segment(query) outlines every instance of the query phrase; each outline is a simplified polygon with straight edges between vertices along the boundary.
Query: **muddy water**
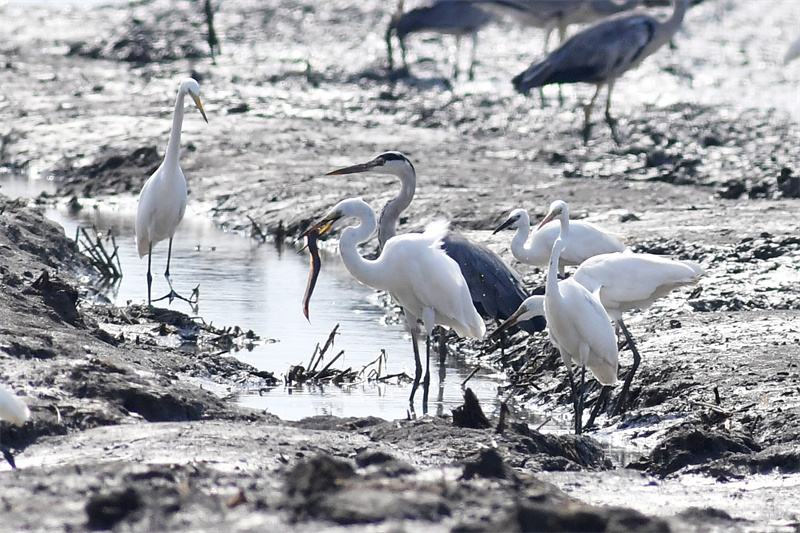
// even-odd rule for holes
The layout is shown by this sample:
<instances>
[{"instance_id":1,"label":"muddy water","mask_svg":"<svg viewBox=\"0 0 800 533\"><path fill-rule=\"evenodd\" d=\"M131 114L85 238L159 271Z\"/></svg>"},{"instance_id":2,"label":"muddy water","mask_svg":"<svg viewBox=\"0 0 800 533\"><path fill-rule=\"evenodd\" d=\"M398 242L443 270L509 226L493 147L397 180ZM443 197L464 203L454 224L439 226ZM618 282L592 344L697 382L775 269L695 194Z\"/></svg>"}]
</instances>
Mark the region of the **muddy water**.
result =
<instances>
[{"instance_id":1,"label":"muddy water","mask_svg":"<svg viewBox=\"0 0 800 533\"><path fill-rule=\"evenodd\" d=\"M336 323L340 333L322 365L341 350L346 353L331 368L359 370L376 359L384 349L388 358L382 374L405 373L413 377L414 367L409 337L394 312L388 315L380 295L351 278L333 247L323 251L323 269L310 306L310 323L302 314L301 301L308 274L308 256L289 245L280 249L217 228L211 220L188 211L175 236L170 271L176 292L188 296L196 285L200 286L199 306L196 314L188 303L177 300L170 306L219 327L236 325L254 331L262 340L250 349L235 352L236 358L280 376L292 365L307 365L317 344L323 345ZM314 415L401 417L405 416L410 385L393 383L379 384L367 381L347 386L279 386L266 389L244 389L239 392L240 403L292 420ZM77 227L114 232L118 246L123 277L118 283L102 290L99 296L121 306L146 302L146 259L139 258L134 246L135 198L122 201L84 202L84 209L72 214L64 205L48 208L47 216L63 226L67 235L74 235ZM462 402L461 384L475 365L448 357L445 381L437 388L438 363L432 360L431 412L446 412ZM11 197L33 197L52 187L50 181L7 176L0 191ZM485 371L470 379L469 384L490 411L503 377ZM167 293L169 289L163 275L167 252L166 242L156 246L153 259L153 299Z\"/></svg>"}]
</instances>

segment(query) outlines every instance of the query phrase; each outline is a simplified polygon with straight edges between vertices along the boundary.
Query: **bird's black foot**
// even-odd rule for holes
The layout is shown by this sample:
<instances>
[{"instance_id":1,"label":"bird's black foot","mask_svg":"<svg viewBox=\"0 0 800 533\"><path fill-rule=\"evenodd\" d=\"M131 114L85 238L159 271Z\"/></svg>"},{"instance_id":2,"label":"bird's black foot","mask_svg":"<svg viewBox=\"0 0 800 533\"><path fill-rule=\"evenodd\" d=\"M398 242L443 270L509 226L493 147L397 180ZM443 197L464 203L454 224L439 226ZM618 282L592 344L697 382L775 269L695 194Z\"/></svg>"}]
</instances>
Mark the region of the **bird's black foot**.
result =
<instances>
[{"instance_id":1,"label":"bird's black foot","mask_svg":"<svg viewBox=\"0 0 800 533\"><path fill-rule=\"evenodd\" d=\"M176 299L184 301L188 303L192 308L196 310L198 306L199 298L199 285L194 288L190 297L185 297L179 294L172 288L169 293L159 298L153 299L152 302L156 302L161 301L166 299L170 304Z\"/></svg>"},{"instance_id":2,"label":"bird's black foot","mask_svg":"<svg viewBox=\"0 0 800 533\"><path fill-rule=\"evenodd\" d=\"M8 447L4 445L0 444L0 450L6 460L12 468L16 468L16 466L13 455Z\"/></svg>"},{"instance_id":3,"label":"bird's black foot","mask_svg":"<svg viewBox=\"0 0 800 533\"><path fill-rule=\"evenodd\" d=\"M606 121L609 126L611 133L616 145L619 146L621 145L621 141L617 129L617 120L613 118L610 114L606 114Z\"/></svg>"}]
</instances>

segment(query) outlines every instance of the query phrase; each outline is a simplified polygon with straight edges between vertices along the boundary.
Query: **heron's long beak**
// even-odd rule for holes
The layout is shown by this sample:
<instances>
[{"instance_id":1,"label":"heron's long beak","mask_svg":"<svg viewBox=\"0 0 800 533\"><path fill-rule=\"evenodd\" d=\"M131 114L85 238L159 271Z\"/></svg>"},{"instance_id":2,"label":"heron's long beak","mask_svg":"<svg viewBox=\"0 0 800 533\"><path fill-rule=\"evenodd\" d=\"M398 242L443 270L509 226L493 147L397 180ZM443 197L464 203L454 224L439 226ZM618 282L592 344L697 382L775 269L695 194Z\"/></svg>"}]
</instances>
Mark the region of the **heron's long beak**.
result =
<instances>
[{"instance_id":1,"label":"heron's long beak","mask_svg":"<svg viewBox=\"0 0 800 533\"><path fill-rule=\"evenodd\" d=\"M378 160L373 160L366 163L359 164L335 170L328 173L325 175L343 175L357 173L361 173L366 172L378 166Z\"/></svg>"},{"instance_id":2,"label":"heron's long beak","mask_svg":"<svg viewBox=\"0 0 800 533\"><path fill-rule=\"evenodd\" d=\"M208 123L208 120L205 113L200 99L199 96L190 91L189 92L190 96L191 96L202 115L206 123Z\"/></svg>"},{"instance_id":3,"label":"heron's long beak","mask_svg":"<svg viewBox=\"0 0 800 533\"><path fill-rule=\"evenodd\" d=\"M538 227L537 226L537 230L542 228L545 225L551 221L556 217L556 213L555 211L551 211L542 221Z\"/></svg>"},{"instance_id":4,"label":"heron's long beak","mask_svg":"<svg viewBox=\"0 0 800 533\"><path fill-rule=\"evenodd\" d=\"M296 239L299 240L308 237L309 234L316 231L318 235L316 236L321 236L329 231L334 222L340 218L339 216L333 217L329 215L324 218L309 228Z\"/></svg>"},{"instance_id":5,"label":"heron's long beak","mask_svg":"<svg viewBox=\"0 0 800 533\"><path fill-rule=\"evenodd\" d=\"M544 315L544 296L540 295L535 295L527 298L510 317L491 334L490 339L494 340L498 338L500 334L509 329L521 321L530 319L536 316Z\"/></svg>"},{"instance_id":6,"label":"heron's long beak","mask_svg":"<svg viewBox=\"0 0 800 533\"><path fill-rule=\"evenodd\" d=\"M512 225L514 223L514 219L510 218L504 222L497 227L493 232L493 234L496 234L501 231Z\"/></svg>"},{"instance_id":7,"label":"heron's long beak","mask_svg":"<svg viewBox=\"0 0 800 533\"><path fill-rule=\"evenodd\" d=\"M518 308L512 315L493 332L490 336L490 340L495 340L499 338L501 334L514 326L519 321L519 317L527 310L524 305Z\"/></svg>"}]
</instances>

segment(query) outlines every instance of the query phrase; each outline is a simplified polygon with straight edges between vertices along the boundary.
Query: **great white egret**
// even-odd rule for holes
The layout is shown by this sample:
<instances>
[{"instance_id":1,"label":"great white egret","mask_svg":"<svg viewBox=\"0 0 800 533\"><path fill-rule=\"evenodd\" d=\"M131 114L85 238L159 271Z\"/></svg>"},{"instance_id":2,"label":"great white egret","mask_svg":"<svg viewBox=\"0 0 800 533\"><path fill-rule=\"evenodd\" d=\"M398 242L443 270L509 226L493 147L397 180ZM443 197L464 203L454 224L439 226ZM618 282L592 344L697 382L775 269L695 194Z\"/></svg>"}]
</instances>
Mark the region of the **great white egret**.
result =
<instances>
[{"instance_id":1,"label":"great white egret","mask_svg":"<svg viewBox=\"0 0 800 533\"><path fill-rule=\"evenodd\" d=\"M154 301L169 298L170 303L175 298L187 300L176 293L173 288L169 272L173 236L184 215L187 202L187 184L180 166L180 141L184 110L184 100L187 93L192 98L207 124L208 121L199 96L200 87L197 81L188 77L181 82L175 104L171 131L164 161L146 181L139 196L135 226L137 247L140 258L148 255L147 287L148 295L148 305L152 304L151 295L152 277L151 270L152 250L154 245L169 237L168 255L165 276L170 288L169 294Z\"/></svg>"},{"instance_id":2,"label":"great white egret","mask_svg":"<svg viewBox=\"0 0 800 533\"><path fill-rule=\"evenodd\" d=\"M511 81L519 93L527 93L531 88L554 84L586 82L596 84L596 91L584 111L584 141L588 142L591 126L590 119L592 109L603 85L608 86L605 116L615 141L619 143L614 120L610 113L611 95L616 80L630 69L634 68L671 39L680 27L689 5L689 0L673 0L673 13L667 20L662 22L651 16L639 13L604 20L576 34L542 60L533 64Z\"/></svg>"},{"instance_id":3,"label":"great white egret","mask_svg":"<svg viewBox=\"0 0 800 533\"><path fill-rule=\"evenodd\" d=\"M627 376L612 415L620 414L625 408L625 404L632 380L641 360L640 355L631 335L622 318L623 312L650 307L654 301L666 295L673 290L682 286L696 284L704 273L703 267L693 261L679 261L651 254L639 253L610 253L592 257L581 264L572 278L594 294L598 295L603 306L617 326L621 329L628 345L633 353L634 362Z\"/></svg>"},{"instance_id":4,"label":"great white egret","mask_svg":"<svg viewBox=\"0 0 800 533\"><path fill-rule=\"evenodd\" d=\"M482 338L485 333L485 325L472 303L469 290L458 266L441 248L441 242L447 231L447 224L440 222L431 223L423 233L412 233L393 237L387 241L380 256L374 260L367 260L358 253L357 245L369 240L377 226L375 214L371 207L359 198L350 198L340 202L302 236L318 230L321 235L329 230L333 222L340 219L355 218L359 224L348 226L341 235L339 249L346 268L359 282L376 289L388 292L403 309L409 331L411 332L415 358L416 372L409 401L412 413L414 395L419 385L422 371L417 341L418 320L422 320L428 340L435 325L449 326L460 336ZM423 401L423 412L427 411L427 391L429 383L429 342L426 354L425 394Z\"/></svg>"},{"instance_id":5,"label":"great white egret","mask_svg":"<svg viewBox=\"0 0 800 533\"><path fill-rule=\"evenodd\" d=\"M575 430L578 435L582 430L582 417L585 382L585 368L589 368L603 387L613 385L617 380L618 352L616 336L607 313L596 296L572 278L558 281L559 256L567 246L570 233L568 206L562 201L552 202L548 215L542 221L540 228L555 219L560 220L560 233L553 245L546 281L544 297L538 296L527 298L520 307L498 330L506 329L516 322L544 313L550 340L558 349L567 370L573 393L575 412ZM582 367L580 387L576 387L572 371L572 360Z\"/></svg>"},{"instance_id":6,"label":"great white egret","mask_svg":"<svg viewBox=\"0 0 800 533\"><path fill-rule=\"evenodd\" d=\"M553 245L560 232L559 223L553 220L536 230L528 243L530 232L530 220L526 209L514 209L508 218L494 230L495 234L508 227L517 229L511 243L511 251L515 258L521 262L541 267L548 265ZM559 273L563 278L565 266L579 265L589 258L601 254L624 251L626 246L619 236L590 223L573 220L570 224L569 240L559 258Z\"/></svg>"},{"instance_id":7,"label":"great white egret","mask_svg":"<svg viewBox=\"0 0 800 533\"><path fill-rule=\"evenodd\" d=\"M443 247L446 253L457 262L469 288L474 306L483 317L501 320L508 318L519 306L527 295L519 274L497 255L486 247L452 231L443 237ZM416 174L413 164L403 153L392 151L381 154L367 162L331 171L327 175L343 175L367 172L397 176L401 183L401 189L398 195L387 203L380 214L378 233L379 246L383 247L388 240L396 234L396 227L401 214L412 202L416 187ZM517 325L529 333L544 330L544 319L538 318L532 321L523 321Z\"/></svg>"},{"instance_id":8,"label":"great white egret","mask_svg":"<svg viewBox=\"0 0 800 533\"><path fill-rule=\"evenodd\" d=\"M0 385L0 420L5 420L17 425L23 425L30 417L30 410L24 402L16 396L11 394L4 388ZM8 448L0 443L0 450L13 469L15 465L13 456Z\"/></svg>"}]
</instances>

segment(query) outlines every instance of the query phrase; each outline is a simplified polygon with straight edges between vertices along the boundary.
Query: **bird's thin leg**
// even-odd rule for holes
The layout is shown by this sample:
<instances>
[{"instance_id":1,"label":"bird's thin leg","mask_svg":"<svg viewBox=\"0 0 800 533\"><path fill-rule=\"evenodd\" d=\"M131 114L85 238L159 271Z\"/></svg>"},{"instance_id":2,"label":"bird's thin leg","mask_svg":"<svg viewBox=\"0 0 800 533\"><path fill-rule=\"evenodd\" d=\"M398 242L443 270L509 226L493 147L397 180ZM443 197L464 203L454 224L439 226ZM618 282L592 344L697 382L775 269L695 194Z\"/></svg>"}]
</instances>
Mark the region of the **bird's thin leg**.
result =
<instances>
[{"instance_id":1,"label":"bird's thin leg","mask_svg":"<svg viewBox=\"0 0 800 533\"><path fill-rule=\"evenodd\" d=\"M170 305L174 299L179 299L185 301L194 307L197 303L199 292L198 294L197 287L193 292L192 297L188 298L184 297L176 292L173 287L169 271L171 257L172 239L170 237L168 248L168 257L166 269L164 275L168 283L170 290L168 294L152 301L154 302L168 299Z\"/></svg>"},{"instance_id":2,"label":"bird's thin leg","mask_svg":"<svg viewBox=\"0 0 800 533\"><path fill-rule=\"evenodd\" d=\"M585 386L585 379L586 367L582 365L581 372L581 376L579 392L578 399L578 404L575 417L575 426L576 434L580 435L582 432L582 414L584 406Z\"/></svg>"},{"instance_id":3,"label":"bird's thin leg","mask_svg":"<svg viewBox=\"0 0 800 533\"><path fill-rule=\"evenodd\" d=\"M616 120L612 116L610 112L611 100L611 96L615 81L616 80L612 80L608 83L607 94L607 99L606 104L605 115L606 121L609 126L614 140L617 145L620 145L620 140L616 128Z\"/></svg>"},{"instance_id":4,"label":"bird's thin leg","mask_svg":"<svg viewBox=\"0 0 800 533\"><path fill-rule=\"evenodd\" d=\"M416 328L416 324L412 324L409 320L409 328L411 332L412 342L415 360L415 376L409 400L410 410L411 414L415 413L414 404L414 398L416 391L419 386L422 376L422 366L419 352L418 341L418 336Z\"/></svg>"},{"instance_id":5,"label":"bird's thin leg","mask_svg":"<svg viewBox=\"0 0 800 533\"><path fill-rule=\"evenodd\" d=\"M476 59L476 52L478 40L478 33L477 31L472 34L472 47L470 59L470 64L468 76L469 81L474 81L474 67Z\"/></svg>"},{"instance_id":6,"label":"bird's thin leg","mask_svg":"<svg viewBox=\"0 0 800 533\"><path fill-rule=\"evenodd\" d=\"M636 347L632 337L624 324L620 319L619 323L625 337L627 343L633 354L633 365L629 371L628 375L625 380L618 400L612 412L612 417L621 414L625 411L627 398L632 380L641 360L640 355Z\"/></svg>"},{"instance_id":7,"label":"bird's thin leg","mask_svg":"<svg viewBox=\"0 0 800 533\"><path fill-rule=\"evenodd\" d=\"M589 419L586 424L583 428L585 430L593 426L596 418L602 409L608 398L612 386L603 386L597 398L595 406L592 411Z\"/></svg>"},{"instance_id":8,"label":"bird's thin leg","mask_svg":"<svg viewBox=\"0 0 800 533\"><path fill-rule=\"evenodd\" d=\"M168 256L165 274L164 274L170 288L169 299L170 304L173 300L173 298L178 294L174 290L172 284L169 271L170 264L171 258L171 251L173 239L172 236L169 241L168 250Z\"/></svg>"},{"instance_id":9,"label":"bird's thin leg","mask_svg":"<svg viewBox=\"0 0 800 533\"><path fill-rule=\"evenodd\" d=\"M571 390L572 394L573 403L573 407L576 419L577 420L578 404L578 393L572 370L571 368L568 368L568 377ZM577 428L575 433L578 433ZM577 426L577 421L575 425Z\"/></svg>"},{"instance_id":10,"label":"bird's thin leg","mask_svg":"<svg viewBox=\"0 0 800 533\"><path fill-rule=\"evenodd\" d=\"M461 36L459 35L455 35L456 41L455 54L453 60L454 65L453 70L453 80L457 80L459 76L459 60L460 54Z\"/></svg>"},{"instance_id":11,"label":"bird's thin leg","mask_svg":"<svg viewBox=\"0 0 800 533\"><path fill-rule=\"evenodd\" d=\"M559 24L558 28L559 34L560 45L564 43L566 35L566 26L563 24ZM564 103L562 87L562 84L558 84L558 88L559 106L563 107Z\"/></svg>"},{"instance_id":12,"label":"bird's thin leg","mask_svg":"<svg viewBox=\"0 0 800 533\"><path fill-rule=\"evenodd\" d=\"M152 305L151 296L151 292L152 280L153 280L151 272L152 248L152 241L149 245L148 256L148 266L147 275L146 280L147 278L147 285L148 291L147 289L148 299L148 306Z\"/></svg>"},{"instance_id":13,"label":"bird's thin leg","mask_svg":"<svg viewBox=\"0 0 800 533\"><path fill-rule=\"evenodd\" d=\"M590 101L584 108L585 121L584 124L584 143L587 144L588 142L591 130L591 123L590 121L592 109L601 89L602 85L598 83L594 94Z\"/></svg>"},{"instance_id":14,"label":"bird's thin leg","mask_svg":"<svg viewBox=\"0 0 800 533\"><path fill-rule=\"evenodd\" d=\"M423 382L423 415L427 414L428 410L429 387L430 383L430 350L431 336L426 334L426 367L425 374Z\"/></svg>"},{"instance_id":15,"label":"bird's thin leg","mask_svg":"<svg viewBox=\"0 0 800 533\"><path fill-rule=\"evenodd\" d=\"M3 455L6 460L12 468L16 468L15 461L10 449L7 446L0 444L0 451Z\"/></svg>"},{"instance_id":16,"label":"bird's thin leg","mask_svg":"<svg viewBox=\"0 0 800 533\"><path fill-rule=\"evenodd\" d=\"M398 38L401 50L401 56L403 64L403 66L406 72L408 72L409 71L406 57L406 48L405 44L404 39L400 38Z\"/></svg>"}]
</instances>

